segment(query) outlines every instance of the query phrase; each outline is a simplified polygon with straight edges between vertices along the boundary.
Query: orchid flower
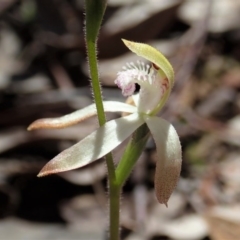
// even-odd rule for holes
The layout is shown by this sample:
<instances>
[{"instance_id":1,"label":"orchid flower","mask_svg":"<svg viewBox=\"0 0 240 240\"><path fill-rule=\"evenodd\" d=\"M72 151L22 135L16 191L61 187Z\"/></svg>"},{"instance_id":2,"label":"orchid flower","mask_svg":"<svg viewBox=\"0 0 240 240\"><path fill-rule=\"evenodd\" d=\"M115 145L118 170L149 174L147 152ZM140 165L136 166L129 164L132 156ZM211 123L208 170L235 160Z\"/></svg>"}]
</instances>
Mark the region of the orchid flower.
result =
<instances>
[{"instance_id":1,"label":"orchid flower","mask_svg":"<svg viewBox=\"0 0 240 240\"><path fill-rule=\"evenodd\" d=\"M124 44L133 52L149 61L152 65L146 65L142 62L132 63L127 63L123 70L118 73L115 82L122 91L123 96L132 96L133 104L124 103L115 101L103 101L104 112L121 112L128 113L128 115L107 122L82 140L71 147L65 150L55 157L43 167L38 176L44 176L50 174L57 173L74 169L84 166L102 157L111 151L119 145L126 139L138 128L143 124L146 123L155 142L157 151L157 157L155 177L155 191L159 202L166 204L172 192L176 185L181 169L181 147L179 138L173 126L169 123L156 115L162 108L165 105L174 83L174 73L171 65L165 57L156 49L146 44L139 43L123 40ZM63 128L80 122L94 115L97 113L95 103L85 108L59 118L47 119L40 119L34 122L29 126L28 130L44 128ZM140 93L134 94L136 84L140 85Z\"/></svg>"}]
</instances>

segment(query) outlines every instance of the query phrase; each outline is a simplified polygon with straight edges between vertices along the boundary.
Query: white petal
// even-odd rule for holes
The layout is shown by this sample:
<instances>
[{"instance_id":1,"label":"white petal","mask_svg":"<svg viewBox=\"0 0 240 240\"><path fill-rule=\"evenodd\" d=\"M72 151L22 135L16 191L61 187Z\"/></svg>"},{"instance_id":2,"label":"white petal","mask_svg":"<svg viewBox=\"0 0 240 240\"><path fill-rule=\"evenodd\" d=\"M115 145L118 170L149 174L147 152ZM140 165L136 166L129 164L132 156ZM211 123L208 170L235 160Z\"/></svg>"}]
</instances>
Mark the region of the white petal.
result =
<instances>
[{"instance_id":1,"label":"white petal","mask_svg":"<svg viewBox=\"0 0 240 240\"><path fill-rule=\"evenodd\" d=\"M49 118L39 119L33 122L28 128L28 130L32 130L46 128L56 129L57 128L63 128L71 126L83 121L88 118L97 114L97 112L95 104L92 104L84 108L58 118ZM136 107L130 105L125 103L114 101L104 101L103 103L105 112L123 112L132 113L137 111Z\"/></svg>"},{"instance_id":2,"label":"white petal","mask_svg":"<svg viewBox=\"0 0 240 240\"><path fill-rule=\"evenodd\" d=\"M42 176L50 174L55 173L66 171L78 168L86 165L102 157L115 148L136 130L140 126L143 124L144 120L136 113L114 120L108 122L103 126L98 129L76 144L62 152L45 165L41 171L38 176Z\"/></svg>"},{"instance_id":3,"label":"white petal","mask_svg":"<svg viewBox=\"0 0 240 240\"><path fill-rule=\"evenodd\" d=\"M167 202L170 196L176 185L181 171L182 155L181 146L178 135L176 131L172 125L163 119L158 117L146 117L146 122L148 126L155 141L157 150L157 157L158 157L156 165L155 180L155 191L159 202L167 205Z\"/></svg>"},{"instance_id":4,"label":"white petal","mask_svg":"<svg viewBox=\"0 0 240 240\"><path fill-rule=\"evenodd\" d=\"M129 104L116 101L104 101L103 103L104 107L104 111L107 112L120 112L133 113L137 111L137 108L136 107Z\"/></svg>"}]
</instances>

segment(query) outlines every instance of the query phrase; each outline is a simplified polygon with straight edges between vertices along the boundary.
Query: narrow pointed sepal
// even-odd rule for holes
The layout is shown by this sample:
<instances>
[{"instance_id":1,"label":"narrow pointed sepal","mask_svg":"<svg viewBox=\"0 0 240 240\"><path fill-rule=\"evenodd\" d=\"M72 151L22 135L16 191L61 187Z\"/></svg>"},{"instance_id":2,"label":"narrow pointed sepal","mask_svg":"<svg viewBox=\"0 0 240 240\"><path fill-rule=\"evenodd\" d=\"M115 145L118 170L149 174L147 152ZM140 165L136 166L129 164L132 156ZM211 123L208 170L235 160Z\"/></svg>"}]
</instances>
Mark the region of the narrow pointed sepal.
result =
<instances>
[{"instance_id":1,"label":"narrow pointed sepal","mask_svg":"<svg viewBox=\"0 0 240 240\"><path fill-rule=\"evenodd\" d=\"M143 119L136 113L131 114L131 115L107 122L107 123L98 129L76 144L62 152L45 165L38 175L39 177L47 175L66 171L75 169L86 165L102 157L118 146L122 142L136 130L139 126L143 124Z\"/></svg>"},{"instance_id":2,"label":"narrow pointed sepal","mask_svg":"<svg viewBox=\"0 0 240 240\"><path fill-rule=\"evenodd\" d=\"M84 108L73 112L64 116L56 118L49 118L39 119L33 122L28 128L29 131L39 129L56 129L65 128L74 125L83 121L97 114L97 112L95 104L92 104ZM103 103L105 112L123 112L132 113L136 111L136 107L120 102L114 101L104 101Z\"/></svg>"},{"instance_id":3,"label":"narrow pointed sepal","mask_svg":"<svg viewBox=\"0 0 240 240\"><path fill-rule=\"evenodd\" d=\"M172 125L163 119L158 117L150 117L150 116L145 119L151 133L156 144L157 153L157 157L155 177L155 191L158 201L166 205L177 183L180 174L182 161L182 155L181 146L178 135L176 131Z\"/></svg>"}]
</instances>

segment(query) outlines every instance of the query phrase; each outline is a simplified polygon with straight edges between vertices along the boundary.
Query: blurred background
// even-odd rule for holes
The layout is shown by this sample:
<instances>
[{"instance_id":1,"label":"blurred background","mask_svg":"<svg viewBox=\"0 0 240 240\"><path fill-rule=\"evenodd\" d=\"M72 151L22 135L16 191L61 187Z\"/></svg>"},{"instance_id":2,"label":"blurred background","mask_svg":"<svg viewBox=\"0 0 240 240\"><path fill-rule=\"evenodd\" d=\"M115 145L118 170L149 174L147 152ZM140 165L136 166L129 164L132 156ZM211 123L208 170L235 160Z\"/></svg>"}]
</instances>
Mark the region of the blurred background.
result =
<instances>
[{"instance_id":1,"label":"blurred background","mask_svg":"<svg viewBox=\"0 0 240 240\"><path fill-rule=\"evenodd\" d=\"M176 75L176 83L170 98L160 115L172 123L180 135L183 151L183 163L181 177L174 193L171 197L167 208L163 205L158 204L154 194L155 149L154 142L150 139L146 147L123 191L121 216L122 228L122 240L240 240L240 234L240 51L240 1L236 0L109 0L99 39L99 63L104 99L125 101L114 83L117 73L126 62L139 60L137 56L128 51L121 41L121 38L150 44L163 52L173 64ZM84 42L84 0L0 0L0 239L23 240L29 239L42 240L48 239L69 240L106 240L107 210L106 168L103 159L81 169L39 179L36 175L45 163L61 151L72 145L97 128L97 118L92 118L85 122L64 130L42 130L31 132L26 131L27 126L33 121L39 118L60 116L84 107L92 102ZM115 160L118 161L124 144L114 151ZM108 119L116 118L121 115L113 113L107 115Z\"/></svg>"}]
</instances>

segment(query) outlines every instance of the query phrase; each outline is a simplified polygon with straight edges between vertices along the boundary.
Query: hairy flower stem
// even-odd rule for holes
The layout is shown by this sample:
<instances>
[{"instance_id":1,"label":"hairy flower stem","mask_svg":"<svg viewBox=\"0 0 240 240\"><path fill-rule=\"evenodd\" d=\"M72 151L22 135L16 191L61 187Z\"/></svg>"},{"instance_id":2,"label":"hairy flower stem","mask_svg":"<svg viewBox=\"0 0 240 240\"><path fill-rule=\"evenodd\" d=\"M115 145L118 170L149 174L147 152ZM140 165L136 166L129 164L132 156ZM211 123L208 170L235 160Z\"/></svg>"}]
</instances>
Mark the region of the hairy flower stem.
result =
<instances>
[{"instance_id":1,"label":"hairy flower stem","mask_svg":"<svg viewBox=\"0 0 240 240\"><path fill-rule=\"evenodd\" d=\"M102 95L98 72L97 57L96 51L97 37L102 20L106 7L106 1L100 0L85 0L86 12L86 42L89 68L94 98L96 105L98 117L99 122L100 126L104 125L106 121L103 105ZM116 183L115 169L112 154L108 153L106 156L106 160L108 172L109 190L109 216L110 214L109 221L109 235L110 233L109 239L114 240L119 240L119 214L120 190Z\"/></svg>"},{"instance_id":2,"label":"hairy flower stem","mask_svg":"<svg viewBox=\"0 0 240 240\"><path fill-rule=\"evenodd\" d=\"M113 184L113 182L109 180L109 215L110 219L109 232L109 240L119 240L120 226L119 222L120 220L120 202L121 186L120 186L114 182Z\"/></svg>"},{"instance_id":3,"label":"hairy flower stem","mask_svg":"<svg viewBox=\"0 0 240 240\"><path fill-rule=\"evenodd\" d=\"M90 72L93 94L94 97L97 110L98 119L99 123L100 126L104 125L106 121L105 112L104 112L102 96L101 91L101 87L98 74L97 56L96 53L96 43L97 42L93 43L92 42L87 40L87 45L88 59ZM110 153L106 155L107 168L108 167L109 180L115 181L115 169L113 161L112 154Z\"/></svg>"}]
</instances>

